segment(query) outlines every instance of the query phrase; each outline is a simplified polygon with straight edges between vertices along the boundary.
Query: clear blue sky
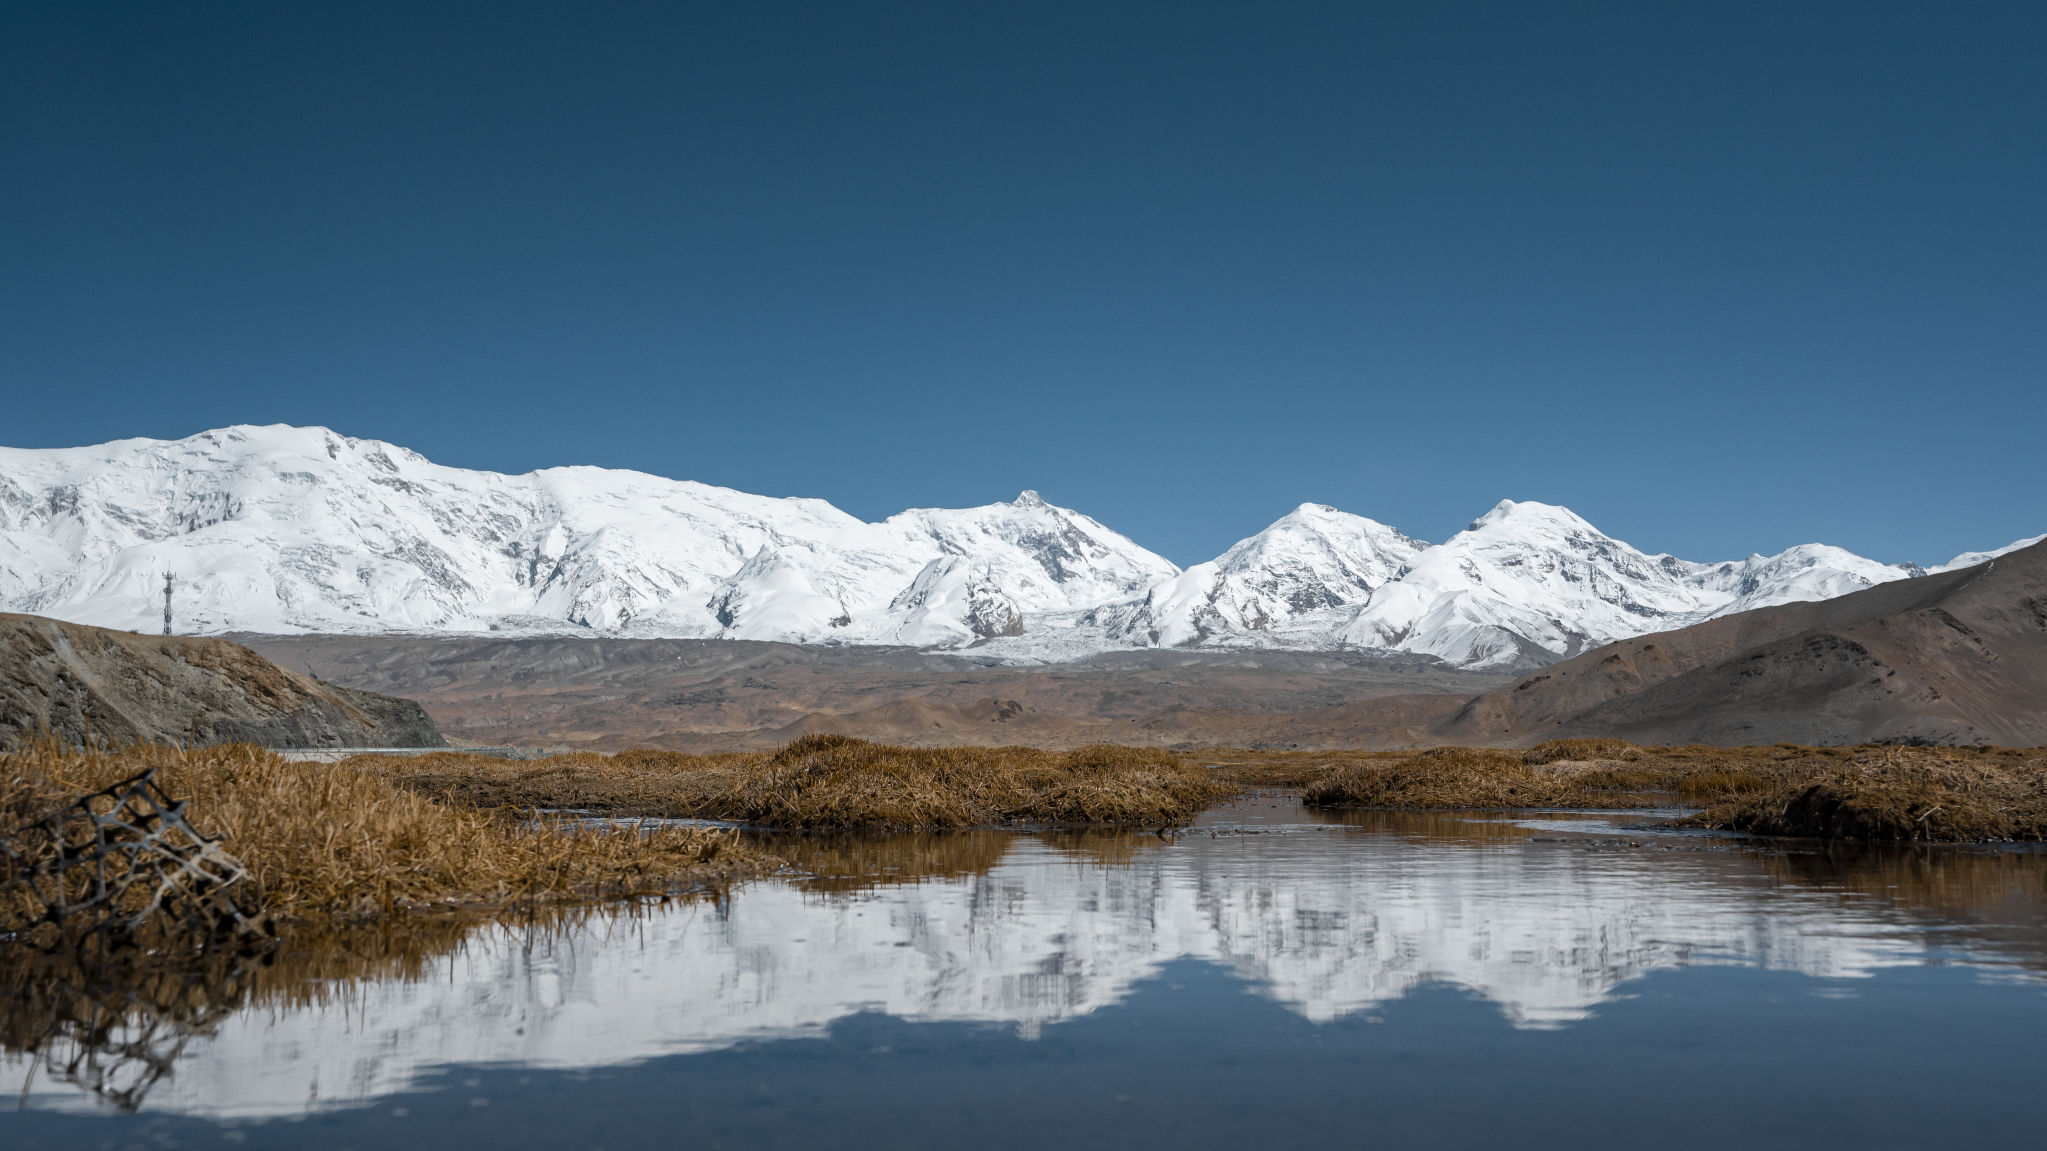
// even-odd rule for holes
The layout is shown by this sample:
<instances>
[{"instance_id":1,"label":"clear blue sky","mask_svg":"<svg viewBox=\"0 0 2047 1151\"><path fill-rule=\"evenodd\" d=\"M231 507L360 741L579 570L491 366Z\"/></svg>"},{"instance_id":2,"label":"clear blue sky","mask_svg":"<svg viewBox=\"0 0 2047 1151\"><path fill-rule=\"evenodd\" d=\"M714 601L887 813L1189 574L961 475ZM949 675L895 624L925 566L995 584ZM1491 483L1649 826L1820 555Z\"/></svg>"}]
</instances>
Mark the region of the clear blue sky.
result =
<instances>
[{"instance_id":1,"label":"clear blue sky","mask_svg":"<svg viewBox=\"0 0 2047 1151\"><path fill-rule=\"evenodd\" d=\"M983 504L1032 486L1184 564L1207 558L1305 500L1331 503L1439 541L1503 497L1561 502L1638 546L1712 560L1819 539L1887 559L1933 560L2047 529L2047 3L1925 3L1077 4L95 4L9 0L0 19L0 444L51 447L249 422L315 423L408 445L445 464L513 471L573 462L630 467L766 493L816 495L869 519L909 506Z\"/></svg>"}]
</instances>

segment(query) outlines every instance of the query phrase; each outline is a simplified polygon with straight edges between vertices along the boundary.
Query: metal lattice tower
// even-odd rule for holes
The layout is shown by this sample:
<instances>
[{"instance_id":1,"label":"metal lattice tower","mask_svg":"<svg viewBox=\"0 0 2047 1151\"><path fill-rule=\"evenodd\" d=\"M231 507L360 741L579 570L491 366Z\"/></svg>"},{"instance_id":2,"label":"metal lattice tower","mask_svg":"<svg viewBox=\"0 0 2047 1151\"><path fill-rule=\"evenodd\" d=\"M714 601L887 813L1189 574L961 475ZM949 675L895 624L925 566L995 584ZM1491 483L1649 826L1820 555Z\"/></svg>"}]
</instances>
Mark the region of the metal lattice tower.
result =
<instances>
[{"instance_id":1,"label":"metal lattice tower","mask_svg":"<svg viewBox=\"0 0 2047 1151\"><path fill-rule=\"evenodd\" d=\"M173 635L172 594L174 576L166 571L164 578L164 617L163 635L168 636Z\"/></svg>"}]
</instances>

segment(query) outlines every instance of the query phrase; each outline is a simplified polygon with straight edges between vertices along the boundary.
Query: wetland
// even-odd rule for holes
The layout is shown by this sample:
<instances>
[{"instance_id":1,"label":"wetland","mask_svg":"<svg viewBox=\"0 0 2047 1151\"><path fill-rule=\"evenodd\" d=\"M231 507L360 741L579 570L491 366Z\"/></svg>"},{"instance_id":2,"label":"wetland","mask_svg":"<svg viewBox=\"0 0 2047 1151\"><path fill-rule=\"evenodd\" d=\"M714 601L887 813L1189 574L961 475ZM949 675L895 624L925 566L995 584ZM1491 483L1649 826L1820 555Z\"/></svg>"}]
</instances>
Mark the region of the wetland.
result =
<instances>
[{"instance_id":1,"label":"wetland","mask_svg":"<svg viewBox=\"0 0 2047 1151\"><path fill-rule=\"evenodd\" d=\"M1251 787L1175 827L751 835L743 849L788 865L658 900L531 904L527 915L401 917L287 939L273 955L158 985L97 985L68 972L13 972L0 1069L0 1136L18 1146L873 1147L914 1143L1003 1147L1414 1141L1436 1146L1548 1145L1860 1147L2031 1139L2044 1119L2037 1038L2047 1026L2047 856L2031 845L1893 846L1775 840L1672 825L1667 810L1395 811L1303 806L1298 789Z\"/></svg>"}]
</instances>

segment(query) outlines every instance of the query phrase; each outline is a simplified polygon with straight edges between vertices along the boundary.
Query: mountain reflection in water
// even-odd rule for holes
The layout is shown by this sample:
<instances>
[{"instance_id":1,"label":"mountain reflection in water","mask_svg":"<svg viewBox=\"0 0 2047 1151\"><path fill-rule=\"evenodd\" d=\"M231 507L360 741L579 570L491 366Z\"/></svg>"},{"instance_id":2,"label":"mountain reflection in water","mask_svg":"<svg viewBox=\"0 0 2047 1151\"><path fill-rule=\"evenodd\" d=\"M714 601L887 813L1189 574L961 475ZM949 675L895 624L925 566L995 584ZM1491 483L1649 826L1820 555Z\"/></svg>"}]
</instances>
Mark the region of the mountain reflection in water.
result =
<instances>
[{"instance_id":1,"label":"mountain reflection in water","mask_svg":"<svg viewBox=\"0 0 2047 1151\"><path fill-rule=\"evenodd\" d=\"M1825 855L1650 833L1579 834L1556 821L1375 814L1319 821L1280 797L1228 806L1173 841L1149 835L976 833L891 839L807 839L790 845L817 877L745 884L721 900L565 916L544 927L489 925L420 938L382 958L349 964L361 942L287 957L274 969L213 986L228 1001L150 1015L146 1028L173 1032L139 1068L118 1069L120 1042L72 1033L34 1058L24 1051L43 1025L17 997L1 1031L0 1088L45 1109L118 1105L209 1116L288 1117L413 1089L439 1066L489 1064L588 1069L763 1040L816 1035L853 1014L1004 1025L1024 1037L1114 1003L1176 959L1213 963L1311 1022L1368 1013L1425 985L1447 984L1484 997L1518 1028L1560 1028L1585 1018L1627 982L1659 969L1706 964L1744 965L1839 980L1930 961L1975 964L2002 977L2036 980L2047 967L2047 855L2018 851L1931 850Z\"/></svg>"}]
</instances>

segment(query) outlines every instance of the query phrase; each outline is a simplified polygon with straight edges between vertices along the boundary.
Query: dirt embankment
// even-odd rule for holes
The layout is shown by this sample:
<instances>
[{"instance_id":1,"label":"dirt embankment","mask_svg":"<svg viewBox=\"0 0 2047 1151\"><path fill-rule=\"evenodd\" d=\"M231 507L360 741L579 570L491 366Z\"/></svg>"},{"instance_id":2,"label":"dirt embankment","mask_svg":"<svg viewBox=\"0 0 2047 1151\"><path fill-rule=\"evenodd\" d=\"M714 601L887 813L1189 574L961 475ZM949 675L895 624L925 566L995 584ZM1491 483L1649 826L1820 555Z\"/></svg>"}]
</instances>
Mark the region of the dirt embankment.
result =
<instances>
[{"instance_id":1,"label":"dirt embankment","mask_svg":"<svg viewBox=\"0 0 2047 1151\"><path fill-rule=\"evenodd\" d=\"M219 639L149 636L0 612L0 748L18 747L46 731L73 745L123 746L136 743L220 744L242 742L277 747L445 746L445 741L427 713L415 702L326 684L286 670L241 645Z\"/></svg>"}]
</instances>

